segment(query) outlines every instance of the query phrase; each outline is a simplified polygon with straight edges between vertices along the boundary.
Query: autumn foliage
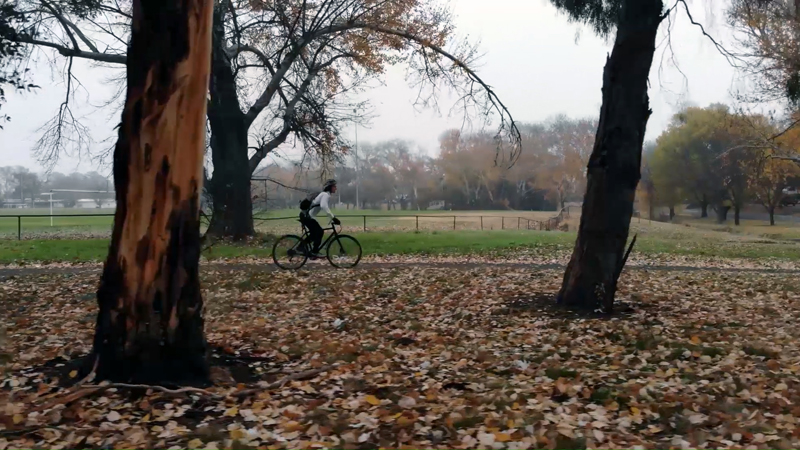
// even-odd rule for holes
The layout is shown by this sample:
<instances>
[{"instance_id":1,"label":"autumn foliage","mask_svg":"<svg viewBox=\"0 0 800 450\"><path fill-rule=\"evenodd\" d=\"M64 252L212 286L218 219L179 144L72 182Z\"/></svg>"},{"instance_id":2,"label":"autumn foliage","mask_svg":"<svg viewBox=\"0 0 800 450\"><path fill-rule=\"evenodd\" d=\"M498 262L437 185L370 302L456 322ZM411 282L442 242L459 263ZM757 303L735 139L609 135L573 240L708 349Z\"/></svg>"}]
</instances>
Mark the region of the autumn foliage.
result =
<instances>
[{"instance_id":1,"label":"autumn foliage","mask_svg":"<svg viewBox=\"0 0 800 450\"><path fill-rule=\"evenodd\" d=\"M654 186L653 203L673 208L685 202L700 206L704 213L710 208L717 212L718 220L725 221L728 209L735 212L735 223L739 223L738 212L748 203L755 202L763 205L773 225L775 212L786 196L784 190L800 172L796 163L775 157L798 153L800 129L791 129L772 139L781 129L763 116L732 113L725 105L712 105L706 108L688 108L676 114L669 128L658 138L654 151L647 155L646 162Z\"/></svg>"}]
</instances>

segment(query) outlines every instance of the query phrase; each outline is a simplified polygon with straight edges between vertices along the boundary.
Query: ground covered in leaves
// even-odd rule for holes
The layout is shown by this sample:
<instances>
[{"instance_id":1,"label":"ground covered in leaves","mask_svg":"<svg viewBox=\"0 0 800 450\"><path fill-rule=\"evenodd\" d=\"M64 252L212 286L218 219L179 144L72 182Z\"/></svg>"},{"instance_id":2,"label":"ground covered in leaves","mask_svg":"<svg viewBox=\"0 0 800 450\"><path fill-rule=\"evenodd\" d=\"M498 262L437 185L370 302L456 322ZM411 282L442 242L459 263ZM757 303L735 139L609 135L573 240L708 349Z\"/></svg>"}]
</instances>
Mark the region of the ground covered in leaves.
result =
<instances>
[{"instance_id":1,"label":"ground covered in leaves","mask_svg":"<svg viewBox=\"0 0 800 450\"><path fill-rule=\"evenodd\" d=\"M79 375L70 369L70 361L89 352L95 316L97 275L85 272L8 277L0 285L0 450L8 448L399 448L800 448L800 353L796 325L800 312L800 280L789 274L699 270L629 270L624 274L619 296L634 312L614 317L578 317L553 309L551 296L560 284L562 271L493 266L470 268L405 265L349 271L315 270L296 273L204 270L207 338L215 350L214 385L205 391L171 392L143 389L73 386ZM736 268L737 262L716 262L714 266Z\"/></svg>"}]
</instances>

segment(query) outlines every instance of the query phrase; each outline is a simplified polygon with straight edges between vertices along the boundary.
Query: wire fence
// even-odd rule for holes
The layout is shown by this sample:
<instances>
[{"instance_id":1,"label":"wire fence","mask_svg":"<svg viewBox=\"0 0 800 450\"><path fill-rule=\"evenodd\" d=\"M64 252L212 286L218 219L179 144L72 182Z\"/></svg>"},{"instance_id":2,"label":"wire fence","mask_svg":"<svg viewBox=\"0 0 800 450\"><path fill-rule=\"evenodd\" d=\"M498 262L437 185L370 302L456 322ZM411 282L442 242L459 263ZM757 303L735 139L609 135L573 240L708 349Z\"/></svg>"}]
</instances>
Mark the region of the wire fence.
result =
<instances>
[{"instance_id":1,"label":"wire fence","mask_svg":"<svg viewBox=\"0 0 800 450\"><path fill-rule=\"evenodd\" d=\"M420 231L485 230L533 230L544 231L565 230L564 220L570 216L568 210L563 210L559 215L543 220L520 216L473 214L342 214L337 216L342 221L343 231L350 232L391 231ZM110 237L114 214L109 212L100 214L34 214L0 215L0 239L78 239ZM300 228L298 216L272 217L263 217L255 216L254 223L257 233L280 234L298 232ZM208 217L203 213L201 229L204 233L208 226Z\"/></svg>"}]
</instances>

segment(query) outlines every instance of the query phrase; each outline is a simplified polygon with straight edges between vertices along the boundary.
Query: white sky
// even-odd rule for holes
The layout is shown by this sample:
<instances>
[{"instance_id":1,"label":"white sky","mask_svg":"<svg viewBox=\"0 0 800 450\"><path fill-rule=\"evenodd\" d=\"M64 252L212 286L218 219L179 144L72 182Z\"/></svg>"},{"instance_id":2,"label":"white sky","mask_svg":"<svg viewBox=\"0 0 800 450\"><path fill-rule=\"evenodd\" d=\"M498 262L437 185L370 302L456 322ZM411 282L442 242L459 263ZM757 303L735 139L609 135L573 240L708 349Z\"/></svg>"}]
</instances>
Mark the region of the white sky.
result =
<instances>
[{"instance_id":1,"label":"white sky","mask_svg":"<svg viewBox=\"0 0 800 450\"><path fill-rule=\"evenodd\" d=\"M611 44L596 37L590 30L568 22L547 0L453 0L451 4L454 10L459 34L479 41L483 57L478 68L479 75L493 87L519 122L541 121L561 113L574 117L597 116L601 102L601 75ZM680 12L672 36L675 59L689 81L685 86L683 76L668 62L669 52L662 63L663 41L657 51L652 73L650 94L653 113L648 124L647 139L654 139L666 127L672 114L686 103L702 106L715 102L730 102L735 72L697 27L690 24L684 12ZM462 117L448 117L449 101L443 98L441 115L429 110L417 111L411 106L416 94L404 81L405 67L388 69L383 85L367 92L377 114L369 129L359 128L359 142L404 139L414 141L430 153L437 151L439 135L447 129L460 127ZM41 170L30 151L39 134L36 130L55 113L66 91L57 73L53 78L45 62L34 67L35 82L43 88L25 95L12 94L0 111L12 115L12 121L0 134L0 166L21 165L37 171ZM112 92L105 70L91 67L88 62L76 62L75 70L86 89L77 96L76 115L86 117L98 150L109 144L100 142L113 134L112 128L118 121L118 112L107 109L95 113L95 107L108 99ZM705 11L702 3L694 1L692 14L721 42L731 44L721 3L711 12ZM90 161L67 157L61 159L55 170L64 172L94 170ZM109 168L100 171L109 174Z\"/></svg>"}]
</instances>

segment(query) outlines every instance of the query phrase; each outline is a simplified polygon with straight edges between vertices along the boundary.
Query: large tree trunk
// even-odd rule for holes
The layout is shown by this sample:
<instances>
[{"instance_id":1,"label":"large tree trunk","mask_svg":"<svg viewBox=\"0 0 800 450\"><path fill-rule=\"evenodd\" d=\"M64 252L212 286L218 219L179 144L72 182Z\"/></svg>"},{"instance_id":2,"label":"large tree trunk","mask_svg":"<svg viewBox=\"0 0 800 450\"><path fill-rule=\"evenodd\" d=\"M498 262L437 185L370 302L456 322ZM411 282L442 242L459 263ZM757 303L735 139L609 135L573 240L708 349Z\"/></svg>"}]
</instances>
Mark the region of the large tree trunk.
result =
<instances>
[{"instance_id":1,"label":"large tree trunk","mask_svg":"<svg viewBox=\"0 0 800 450\"><path fill-rule=\"evenodd\" d=\"M770 226L774 226L775 224L775 207L769 207L768 210L770 222Z\"/></svg>"},{"instance_id":2,"label":"large tree trunk","mask_svg":"<svg viewBox=\"0 0 800 450\"><path fill-rule=\"evenodd\" d=\"M200 238L199 199L201 191L206 112L206 94L209 80L212 0L134 0L132 30L127 67L127 94L114 155L114 176L117 206L109 251L97 296L99 307L93 351L99 378L133 382L203 382L208 378L199 275Z\"/></svg>"},{"instance_id":3,"label":"large tree trunk","mask_svg":"<svg viewBox=\"0 0 800 450\"><path fill-rule=\"evenodd\" d=\"M720 224L725 223L727 220L727 215L731 207L720 204L716 206L715 211L717 215L717 223Z\"/></svg>"},{"instance_id":4,"label":"large tree trunk","mask_svg":"<svg viewBox=\"0 0 800 450\"><path fill-rule=\"evenodd\" d=\"M700 204L701 208L701 218L707 218L708 216L708 209L709 203L705 194L703 196Z\"/></svg>"},{"instance_id":5,"label":"large tree trunk","mask_svg":"<svg viewBox=\"0 0 800 450\"><path fill-rule=\"evenodd\" d=\"M248 154L248 125L239 103L236 82L231 67L231 61L224 48L224 6L215 11L212 69L208 117L211 128L211 144L213 168L213 175L208 187L212 202L212 215L208 232L214 235L231 237L238 240L255 234L252 215L251 176Z\"/></svg>"},{"instance_id":6,"label":"large tree trunk","mask_svg":"<svg viewBox=\"0 0 800 450\"><path fill-rule=\"evenodd\" d=\"M736 226L740 226L740 215L741 205L737 204L734 204L734 221Z\"/></svg>"},{"instance_id":7,"label":"large tree trunk","mask_svg":"<svg viewBox=\"0 0 800 450\"><path fill-rule=\"evenodd\" d=\"M675 216L675 208L674 206L670 206L669 209L669 217L670 221L674 220Z\"/></svg>"},{"instance_id":8,"label":"large tree trunk","mask_svg":"<svg viewBox=\"0 0 800 450\"><path fill-rule=\"evenodd\" d=\"M662 0L623 0L615 43L604 70L603 81L603 100L594 148L588 164L587 181L578 236L558 297L558 303L567 307L593 310L599 307L610 313L620 273L633 210L635 194L640 177L641 152L648 119L651 113L647 94L649 74L655 49L655 39L661 19Z\"/></svg>"}]
</instances>

